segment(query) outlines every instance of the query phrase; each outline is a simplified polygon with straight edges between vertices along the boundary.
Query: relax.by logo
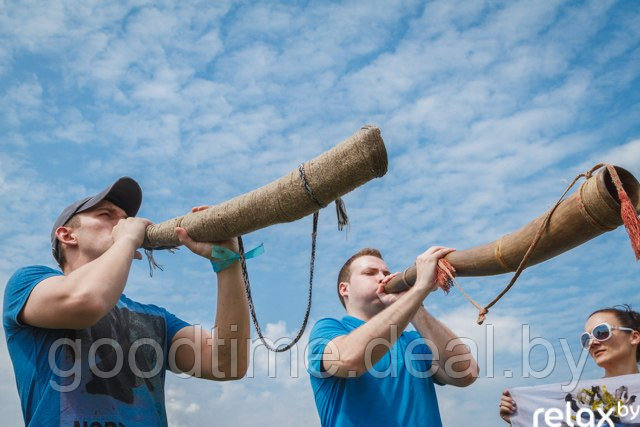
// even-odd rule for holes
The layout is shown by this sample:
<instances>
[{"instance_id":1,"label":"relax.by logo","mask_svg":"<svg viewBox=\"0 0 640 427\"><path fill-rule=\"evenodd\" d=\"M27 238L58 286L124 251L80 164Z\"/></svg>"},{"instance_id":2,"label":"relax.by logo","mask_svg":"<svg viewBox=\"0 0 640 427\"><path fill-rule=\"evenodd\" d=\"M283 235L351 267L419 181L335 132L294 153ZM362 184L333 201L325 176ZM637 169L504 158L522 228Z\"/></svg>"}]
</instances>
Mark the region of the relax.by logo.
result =
<instances>
[{"instance_id":1,"label":"relax.by logo","mask_svg":"<svg viewBox=\"0 0 640 427\"><path fill-rule=\"evenodd\" d=\"M540 419L544 421L544 426L553 427L560 427L564 426L575 427L594 427L605 426L614 427L616 422L620 422L620 417L626 418L629 414L633 420L640 414L640 407L627 406L618 401L617 407L612 407L605 411L601 408L596 408L595 411L587 407L580 408L574 414L570 402L566 402L564 414L560 408L538 408L533 414L533 426L536 427L540 426Z\"/></svg>"}]
</instances>

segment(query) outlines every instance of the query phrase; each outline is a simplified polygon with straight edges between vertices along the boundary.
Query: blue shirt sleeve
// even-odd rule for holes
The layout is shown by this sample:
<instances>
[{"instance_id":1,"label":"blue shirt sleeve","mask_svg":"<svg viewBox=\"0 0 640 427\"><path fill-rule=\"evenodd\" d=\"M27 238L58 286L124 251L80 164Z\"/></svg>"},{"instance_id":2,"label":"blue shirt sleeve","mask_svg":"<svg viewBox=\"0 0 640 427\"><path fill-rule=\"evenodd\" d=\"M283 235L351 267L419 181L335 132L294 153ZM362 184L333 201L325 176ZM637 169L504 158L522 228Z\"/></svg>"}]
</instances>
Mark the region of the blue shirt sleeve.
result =
<instances>
[{"instance_id":1,"label":"blue shirt sleeve","mask_svg":"<svg viewBox=\"0 0 640 427\"><path fill-rule=\"evenodd\" d=\"M189 323L183 320L171 313L165 309L163 309L165 314L167 333L167 340L169 347L173 339L177 332L183 328L187 326L191 326Z\"/></svg>"},{"instance_id":2,"label":"blue shirt sleeve","mask_svg":"<svg viewBox=\"0 0 640 427\"><path fill-rule=\"evenodd\" d=\"M49 277L63 275L60 271L45 266L37 265L22 268L16 271L7 283L4 294L3 309L3 324L6 330L10 330L24 325L19 319L19 315L27 301L30 294L37 284Z\"/></svg>"},{"instance_id":3,"label":"blue shirt sleeve","mask_svg":"<svg viewBox=\"0 0 640 427\"><path fill-rule=\"evenodd\" d=\"M322 366L322 358L326 346L330 341L339 336L348 334L349 331L339 320L330 318L323 318L316 323L313 328L309 339L308 364L307 369L310 375L323 378L327 375Z\"/></svg>"}]
</instances>

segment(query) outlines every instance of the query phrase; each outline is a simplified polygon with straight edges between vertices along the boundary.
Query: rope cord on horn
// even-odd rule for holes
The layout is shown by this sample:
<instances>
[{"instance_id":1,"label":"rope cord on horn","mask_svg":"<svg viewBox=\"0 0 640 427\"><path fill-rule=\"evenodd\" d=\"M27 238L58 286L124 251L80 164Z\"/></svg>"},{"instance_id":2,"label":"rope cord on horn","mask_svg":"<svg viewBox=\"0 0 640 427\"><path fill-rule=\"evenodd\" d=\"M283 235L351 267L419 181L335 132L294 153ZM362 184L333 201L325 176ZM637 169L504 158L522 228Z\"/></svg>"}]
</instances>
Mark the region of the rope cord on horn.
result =
<instances>
[{"instance_id":1,"label":"rope cord on horn","mask_svg":"<svg viewBox=\"0 0 640 427\"><path fill-rule=\"evenodd\" d=\"M314 269L316 245L318 212L313 213L313 221L312 244L310 264L310 273L307 306L301 327L291 343L274 348L265 339L259 324L252 299L250 282L247 270L244 249L241 236L238 237L239 248L241 259L241 263L243 278L245 285L245 291L253 324L260 339L267 349L274 352L284 352L292 348L299 340L305 331L310 313L312 298L313 277Z\"/></svg>"},{"instance_id":2,"label":"rope cord on horn","mask_svg":"<svg viewBox=\"0 0 640 427\"><path fill-rule=\"evenodd\" d=\"M606 165L603 162L595 166L587 172L577 175L560 197L554 206L547 214L540 226L531 244L522 259L512 278L506 287L489 303L483 307L466 294L462 288L456 282L449 270L442 265L438 264L440 268L445 271L450 278L461 290L466 299L470 301L479 311L477 322L479 324L483 323L486 315L491 307L497 303L513 286L526 266L529 259L536 247L552 215L563 200L566 195L579 179L583 177L589 179L596 170Z\"/></svg>"},{"instance_id":3,"label":"rope cord on horn","mask_svg":"<svg viewBox=\"0 0 640 427\"><path fill-rule=\"evenodd\" d=\"M341 197L335 200L336 211L338 222L338 228L340 232L344 226L347 226L347 234L349 230L349 222L345 204ZM300 177L303 187L309 196L314 202L317 205L321 208L327 207L327 204L322 203L316 196L311 187L306 177L305 169L304 164L300 164L298 168Z\"/></svg>"},{"instance_id":4,"label":"rope cord on horn","mask_svg":"<svg viewBox=\"0 0 640 427\"><path fill-rule=\"evenodd\" d=\"M313 215L312 238L310 262L309 282L307 306L301 326L291 343L274 348L265 339L258 321L253 302L250 283L247 269L245 259L244 249L241 236L238 239L240 253L243 278L245 285L245 291L253 324L260 339L267 349L274 352L283 352L292 348L299 340L305 331L310 313L312 301L313 282L316 248L318 218L319 214L317 210ZM303 187L311 199L322 209L327 204L322 204L313 191L306 177L304 164L299 165L299 174ZM336 208L338 220L338 229L342 230L344 226L349 226L348 218L344 203L340 198L336 200Z\"/></svg>"}]
</instances>

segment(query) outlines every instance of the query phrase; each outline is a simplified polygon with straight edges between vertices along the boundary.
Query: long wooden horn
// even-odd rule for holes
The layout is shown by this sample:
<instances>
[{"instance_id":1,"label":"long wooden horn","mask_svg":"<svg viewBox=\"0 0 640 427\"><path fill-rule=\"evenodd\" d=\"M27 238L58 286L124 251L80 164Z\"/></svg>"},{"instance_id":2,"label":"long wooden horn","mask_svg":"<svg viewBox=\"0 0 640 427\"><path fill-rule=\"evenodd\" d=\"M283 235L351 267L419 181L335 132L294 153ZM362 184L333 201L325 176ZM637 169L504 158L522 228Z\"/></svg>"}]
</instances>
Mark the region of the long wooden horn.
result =
<instances>
[{"instance_id":1,"label":"long wooden horn","mask_svg":"<svg viewBox=\"0 0 640 427\"><path fill-rule=\"evenodd\" d=\"M147 228L143 247L147 249L175 247L181 245L174 230L176 226L184 227L195 241L218 241L245 234L274 224L294 221L315 212L345 194L374 178L383 176L387 172L388 163L386 150L379 128L365 125L362 129L340 144L308 162L279 179L260 188L200 212L191 213L157 224L152 225Z\"/></svg>"},{"instance_id":2,"label":"long wooden horn","mask_svg":"<svg viewBox=\"0 0 640 427\"><path fill-rule=\"evenodd\" d=\"M539 231L541 234L536 246L529 255L526 266L534 265L554 257L606 232L613 230L622 225L620 200L617 189L607 168L602 168L594 175L586 173L587 179L578 190L557 205L551 216L548 212L532 221L514 233L508 234L493 242L472 248L451 253L444 259L455 269L456 276L479 276L494 275L516 271ZM615 170L636 212L640 211L640 185L635 177L625 169L615 166ZM403 291L415 283L416 269L414 265L385 285L385 291L391 293ZM548 217L548 223L541 231L541 226Z\"/></svg>"}]
</instances>

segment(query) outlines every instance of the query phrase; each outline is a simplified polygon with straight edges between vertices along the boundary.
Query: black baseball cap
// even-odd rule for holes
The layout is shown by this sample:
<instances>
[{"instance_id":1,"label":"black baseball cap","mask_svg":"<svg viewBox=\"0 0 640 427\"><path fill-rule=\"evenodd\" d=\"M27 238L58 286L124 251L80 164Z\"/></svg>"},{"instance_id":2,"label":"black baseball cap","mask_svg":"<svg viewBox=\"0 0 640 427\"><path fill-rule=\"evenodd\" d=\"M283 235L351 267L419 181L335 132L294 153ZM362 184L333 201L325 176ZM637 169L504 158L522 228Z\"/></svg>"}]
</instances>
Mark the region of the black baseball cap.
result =
<instances>
[{"instance_id":1,"label":"black baseball cap","mask_svg":"<svg viewBox=\"0 0 640 427\"><path fill-rule=\"evenodd\" d=\"M140 207L142 200L142 191L138 183L133 179L129 177L122 177L96 195L84 198L77 201L66 207L58 217L53 226L51 233L51 243L52 253L55 259L58 260L58 240L56 236L56 229L66 224L75 214L91 209L103 200L107 200L124 210L128 217L132 217L136 215Z\"/></svg>"}]
</instances>

